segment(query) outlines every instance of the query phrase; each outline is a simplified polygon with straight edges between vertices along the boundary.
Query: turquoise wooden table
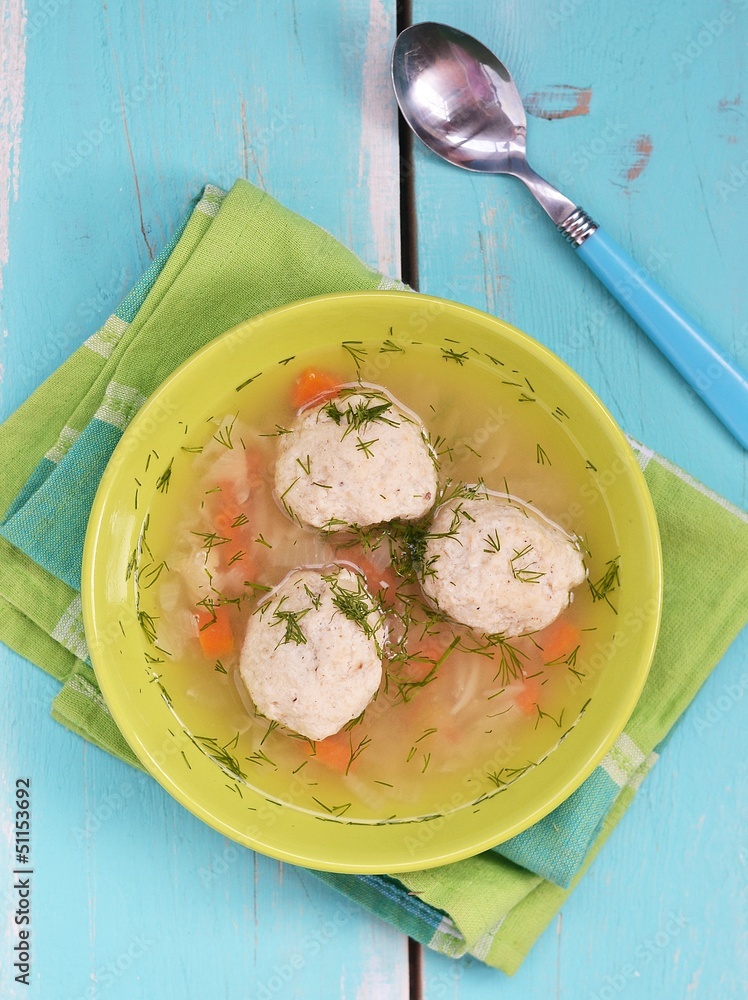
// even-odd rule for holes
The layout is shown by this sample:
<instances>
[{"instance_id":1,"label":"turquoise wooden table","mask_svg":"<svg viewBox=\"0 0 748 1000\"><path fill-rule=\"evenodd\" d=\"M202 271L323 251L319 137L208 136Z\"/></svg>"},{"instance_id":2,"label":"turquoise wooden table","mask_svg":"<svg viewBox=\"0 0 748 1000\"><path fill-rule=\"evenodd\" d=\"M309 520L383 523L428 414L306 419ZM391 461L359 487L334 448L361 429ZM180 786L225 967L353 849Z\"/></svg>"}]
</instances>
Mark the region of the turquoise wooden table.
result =
<instances>
[{"instance_id":1,"label":"turquoise wooden table","mask_svg":"<svg viewBox=\"0 0 748 1000\"><path fill-rule=\"evenodd\" d=\"M510 66L527 104L533 164L591 213L730 351L748 361L748 286L745 281L748 169L747 0L462 0L413 0L208 0L171 3L2 0L0 4L0 262L2 285L2 414L9 414L99 324L170 236L191 199L207 180L224 186L243 175L333 233L372 265L417 284L422 291L466 302L512 321L559 353L593 386L625 428L734 502L746 507L745 455L566 247L520 186L508 179L468 175L400 141L386 64L397 29L413 20L443 20L483 38ZM748 790L745 735L748 725L747 636L735 643L678 727L655 770L585 880L512 980L471 960L454 962L421 949L299 870L240 849L199 823L149 779L75 737L48 718L56 683L6 650L0 650L2 776L0 857L3 912L0 996L49 1000L199 1000L477 998L725 1000L748 996ZM32 784L32 974L30 987L13 982L11 817L17 777Z\"/></svg>"}]
</instances>

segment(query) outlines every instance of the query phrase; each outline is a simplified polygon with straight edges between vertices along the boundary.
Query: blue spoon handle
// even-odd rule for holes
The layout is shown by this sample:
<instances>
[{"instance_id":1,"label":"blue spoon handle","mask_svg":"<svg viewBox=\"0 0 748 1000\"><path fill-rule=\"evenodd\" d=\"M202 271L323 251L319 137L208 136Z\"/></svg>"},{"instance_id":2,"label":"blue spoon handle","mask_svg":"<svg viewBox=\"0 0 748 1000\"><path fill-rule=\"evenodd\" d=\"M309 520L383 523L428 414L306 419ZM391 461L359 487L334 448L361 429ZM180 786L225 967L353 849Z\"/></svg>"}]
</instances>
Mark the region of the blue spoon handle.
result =
<instances>
[{"instance_id":1,"label":"blue spoon handle","mask_svg":"<svg viewBox=\"0 0 748 1000\"><path fill-rule=\"evenodd\" d=\"M631 258L604 230L598 228L576 249L579 256L701 397L744 448L748 450L748 375L726 354L709 337Z\"/></svg>"}]
</instances>

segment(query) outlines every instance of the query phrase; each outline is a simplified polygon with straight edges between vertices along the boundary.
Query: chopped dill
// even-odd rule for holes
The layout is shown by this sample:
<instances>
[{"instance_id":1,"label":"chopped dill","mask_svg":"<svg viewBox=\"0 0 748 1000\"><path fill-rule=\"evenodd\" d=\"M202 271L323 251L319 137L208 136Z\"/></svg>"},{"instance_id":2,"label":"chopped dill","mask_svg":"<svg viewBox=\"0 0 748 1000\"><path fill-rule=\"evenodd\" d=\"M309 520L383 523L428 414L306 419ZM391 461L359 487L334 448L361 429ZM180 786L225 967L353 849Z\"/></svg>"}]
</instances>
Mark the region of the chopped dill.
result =
<instances>
[{"instance_id":1,"label":"chopped dill","mask_svg":"<svg viewBox=\"0 0 748 1000\"><path fill-rule=\"evenodd\" d=\"M469 351L457 352L453 349L449 348L441 348L442 356L445 361L453 361L460 366L463 366L469 355Z\"/></svg>"},{"instance_id":2,"label":"chopped dill","mask_svg":"<svg viewBox=\"0 0 748 1000\"><path fill-rule=\"evenodd\" d=\"M168 564L164 561L154 566L150 562L146 566L140 569L138 576L138 584L143 589L148 589L156 583L164 569L169 570Z\"/></svg>"},{"instance_id":3,"label":"chopped dill","mask_svg":"<svg viewBox=\"0 0 748 1000\"><path fill-rule=\"evenodd\" d=\"M387 414L391 410L393 405L391 401L386 399L378 403L373 401L384 399L379 395L372 394L352 405L349 401L345 409L339 410L334 400L330 400L321 410L339 426L344 423L345 425L344 437L353 431L360 431L371 423L379 422L394 426L399 426L399 421L391 419Z\"/></svg>"},{"instance_id":4,"label":"chopped dill","mask_svg":"<svg viewBox=\"0 0 748 1000\"><path fill-rule=\"evenodd\" d=\"M148 641L153 645L157 638L157 633L155 625L156 618L150 615L146 611L138 610L137 615L138 621Z\"/></svg>"},{"instance_id":5,"label":"chopped dill","mask_svg":"<svg viewBox=\"0 0 748 1000\"><path fill-rule=\"evenodd\" d=\"M217 659L215 663L214 670L215 671L223 674L227 674L228 672L222 663L220 659Z\"/></svg>"},{"instance_id":6,"label":"chopped dill","mask_svg":"<svg viewBox=\"0 0 748 1000\"><path fill-rule=\"evenodd\" d=\"M489 354L484 355L496 366L504 366L504 363L493 356Z\"/></svg>"},{"instance_id":7,"label":"chopped dill","mask_svg":"<svg viewBox=\"0 0 748 1000\"><path fill-rule=\"evenodd\" d=\"M424 761L421 773L425 773L425 772L429 765L431 757L431 753L423 754L423 761Z\"/></svg>"},{"instance_id":8,"label":"chopped dill","mask_svg":"<svg viewBox=\"0 0 748 1000\"><path fill-rule=\"evenodd\" d=\"M514 578L520 582L535 584L546 574L544 572L531 569L531 562L524 566L519 566L515 565L517 561L529 555L533 550L533 546L528 544L521 550L515 550L515 553L510 562L511 567Z\"/></svg>"},{"instance_id":9,"label":"chopped dill","mask_svg":"<svg viewBox=\"0 0 748 1000\"><path fill-rule=\"evenodd\" d=\"M219 744L217 739L213 738L196 736L195 739L200 749L223 769L237 778L243 779L247 776L242 770L238 760L230 751L237 746L239 733L224 745Z\"/></svg>"},{"instance_id":10,"label":"chopped dill","mask_svg":"<svg viewBox=\"0 0 748 1000\"><path fill-rule=\"evenodd\" d=\"M264 751L258 749L249 756L244 758L249 762L261 766L268 764L277 769L277 765L270 759Z\"/></svg>"},{"instance_id":11,"label":"chopped dill","mask_svg":"<svg viewBox=\"0 0 748 1000\"><path fill-rule=\"evenodd\" d=\"M246 515L242 512L232 521L231 526L233 528L237 528L242 526L248 523L248 519Z\"/></svg>"},{"instance_id":12,"label":"chopped dill","mask_svg":"<svg viewBox=\"0 0 748 1000\"><path fill-rule=\"evenodd\" d=\"M309 612L310 608L291 610L284 610L283 605L288 598L284 595L277 603L272 615L271 627L285 625L285 631L283 636L276 647L292 642L298 645L306 644L307 639L299 624L302 618Z\"/></svg>"},{"instance_id":13,"label":"chopped dill","mask_svg":"<svg viewBox=\"0 0 748 1000\"><path fill-rule=\"evenodd\" d=\"M586 468L594 472L598 471L596 466L591 462L588 459L586 462Z\"/></svg>"},{"instance_id":14,"label":"chopped dill","mask_svg":"<svg viewBox=\"0 0 748 1000\"><path fill-rule=\"evenodd\" d=\"M371 615L376 613L380 610L373 602L366 589L363 578L359 577L356 591L349 590L341 586L337 575L323 576L323 578L329 585L333 605L349 620L356 624L364 633L367 638L373 637L381 624L382 616L374 624L369 620Z\"/></svg>"},{"instance_id":15,"label":"chopped dill","mask_svg":"<svg viewBox=\"0 0 748 1000\"><path fill-rule=\"evenodd\" d=\"M355 760L366 750L371 743L371 738L365 735L355 748L353 747L353 743L351 739L351 749L349 761L346 767L345 774L348 775L350 769Z\"/></svg>"},{"instance_id":16,"label":"chopped dill","mask_svg":"<svg viewBox=\"0 0 748 1000\"><path fill-rule=\"evenodd\" d=\"M518 402L532 402L536 401L535 397L529 396L526 392L522 391L518 399Z\"/></svg>"},{"instance_id":17,"label":"chopped dill","mask_svg":"<svg viewBox=\"0 0 748 1000\"><path fill-rule=\"evenodd\" d=\"M202 532L191 531L191 533L204 539L202 548L206 549L206 555L205 559L206 563L209 554L213 547L228 543L232 540L228 537L220 536L215 532L206 533Z\"/></svg>"},{"instance_id":18,"label":"chopped dill","mask_svg":"<svg viewBox=\"0 0 748 1000\"><path fill-rule=\"evenodd\" d=\"M485 636L486 644L481 650L477 649L469 650L473 652L482 652L485 656L485 651L493 648L498 650L499 656L499 665L493 680L500 679L501 686L505 687L522 675L522 663L520 657L527 659L527 655L524 651L508 642L503 633L493 633Z\"/></svg>"},{"instance_id":19,"label":"chopped dill","mask_svg":"<svg viewBox=\"0 0 748 1000\"><path fill-rule=\"evenodd\" d=\"M258 537L254 539L255 542L264 546L270 549L273 548L272 544L267 541L261 532Z\"/></svg>"},{"instance_id":20,"label":"chopped dill","mask_svg":"<svg viewBox=\"0 0 748 1000\"><path fill-rule=\"evenodd\" d=\"M420 742L429 736L434 734L438 731L437 728L431 727L433 728L426 729L419 738L415 740L416 744Z\"/></svg>"},{"instance_id":21,"label":"chopped dill","mask_svg":"<svg viewBox=\"0 0 748 1000\"><path fill-rule=\"evenodd\" d=\"M311 465L311 460L309 455L307 455L305 464L300 458L296 457L296 461L302 469L306 475L310 475Z\"/></svg>"},{"instance_id":22,"label":"chopped dill","mask_svg":"<svg viewBox=\"0 0 748 1000\"><path fill-rule=\"evenodd\" d=\"M600 580L595 583L588 578L588 583L592 596L593 602L604 600L617 615L617 610L612 604L608 595L620 585L619 568L620 556L616 556L613 560L606 562L606 570Z\"/></svg>"},{"instance_id":23,"label":"chopped dill","mask_svg":"<svg viewBox=\"0 0 748 1000\"><path fill-rule=\"evenodd\" d=\"M378 438L365 441L359 437L357 440L356 449L362 452L367 459L373 454L371 446L379 441Z\"/></svg>"},{"instance_id":24,"label":"chopped dill","mask_svg":"<svg viewBox=\"0 0 748 1000\"><path fill-rule=\"evenodd\" d=\"M342 343L343 349L347 351L355 363L357 371L359 370L362 362L367 357L367 350L361 347L362 341L346 341Z\"/></svg>"},{"instance_id":25,"label":"chopped dill","mask_svg":"<svg viewBox=\"0 0 748 1000\"><path fill-rule=\"evenodd\" d=\"M212 436L216 441L228 449L233 450L234 446L232 439L232 434L234 425L238 417L237 413L226 425L225 427L220 429L218 433Z\"/></svg>"},{"instance_id":26,"label":"chopped dill","mask_svg":"<svg viewBox=\"0 0 748 1000\"><path fill-rule=\"evenodd\" d=\"M255 375L250 377L235 387L235 391L239 392L244 388L249 385L257 379L263 373L261 372Z\"/></svg>"},{"instance_id":27,"label":"chopped dill","mask_svg":"<svg viewBox=\"0 0 748 1000\"><path fill-rule=\"evenodd\" d=\"M282 366L286 366L290 361L295 360L295 356L290 356L286 358L279 361L278 360L278 365Z\"/></svg>"},{"instance_id":28,"label":"chopped dill","mask_svg":"<svg viewBox=\"0 0 748 1000\"><path fill-rule=\"evenodd\" d=\"M379 353L390 353L394 352L399 353L405 353L404 348L398 345L391 339L384 340L380 349Z\"/></svg>"},{"instance_id":29,"label":"chopped dill","mask_svg":"<svg viewBox=\"0 0 748 1000\"><path fill-rule=\"evenodd\" d=\"M328 806L320 800L313 796L313 800L329 814L337 816L342 816L350 808L351 804L350 802L335 806Z\"/></svg>"},{"instance_id":30,"label":"chopped dill","mask_svg":"<svg viewBox=\"0 0 748 1000\"><path fill-rule=\"evenodd\" d=\"M489 533L483 540L486 542L487 546L483 551L489 554L501 552L501 545L498 530L495 530L493 534Z\"/></svg>"},{"instance_id":31,"label":"chopped dill","mask_svg":"<svg viewBox=\"0 0 748 1000\"><path fill-rule=\"evenodd\" d=\"M552 465L551 461L547 454L540 444L537 444L536 453L536 460L537 464L544 465Z\"/></svg>"},{"instance_id":32,"label":"chopped dill","mask_svg":"<svg viewBox=\"0 0 748 1000\"><path fill-rule=\"evenodd\" d=\"M173 457L164 471L157 480L155 486L158 491L164 493L168 493L172 471Z\"/></svg>"},{"instance_id":33,"label":"chopped dill","mask_svg":"<svg viewBox=\"0 0 748 1000\"><path fill-rule=\"evenodd\" d=\"M197 446L191 447L181 446L180 450L188 453L199 454L203 452L203 446Z\"/></svg>"},{"instance_id":34,"label":"chopped dill","mask_svg":"<svg viewBox=\"0 0 748 1000\"><path fill-rule=\"evenodd\" d=\"M261 740L259 745L262 746L265 741L269 735L277 729L280 724L277 720L270 720L268 728Z\"/></svg>"},{"instance_id":35,"label":"chopped dill","mask_svg":"<svg viewBox=\"0 0 748 1000\"><path fill-rule=\"evenodd\" d=\"M320 594L315 593L307 584L304 584L304 589L312 605L315 610L319 610L321 603L322 598Z\"/></svg>"},{"instance_id":36,"label":"chopped dill","mask_svg":"<svg viewBox=\"0 0 748 1000\"><path fill-rule=\"evenodd\" d=\"M558 728L562 727L564 711L563 707L557 720L550 714L542 711L539 704L536 704L538 715L534 728L536 729L542 719L547 718L551 720Z\"/></svg>"},{"instance_id":37,"label":"chopped dill","mask_svg":"<svg viewBox=\"0 0 748 1000\"><path fill-rule=\"evenodd\" d=\"M228 561L227 566L231 566L236 562L244 558L246 554L244 550L239 550L234 553Z\"/></svg>"},{"instance_id":38,"label":"chopped dill","mask_svg":"<svg viewBox=\"0 0 748 1000\"><path fill-rule=\"evenodd\" d=\"M276 423L275 425L276 429L275 431L270 433L258 434L259 437L271 437L280 436L292 433L290 429L284 427Z\"/></svg>"}]
</instances>

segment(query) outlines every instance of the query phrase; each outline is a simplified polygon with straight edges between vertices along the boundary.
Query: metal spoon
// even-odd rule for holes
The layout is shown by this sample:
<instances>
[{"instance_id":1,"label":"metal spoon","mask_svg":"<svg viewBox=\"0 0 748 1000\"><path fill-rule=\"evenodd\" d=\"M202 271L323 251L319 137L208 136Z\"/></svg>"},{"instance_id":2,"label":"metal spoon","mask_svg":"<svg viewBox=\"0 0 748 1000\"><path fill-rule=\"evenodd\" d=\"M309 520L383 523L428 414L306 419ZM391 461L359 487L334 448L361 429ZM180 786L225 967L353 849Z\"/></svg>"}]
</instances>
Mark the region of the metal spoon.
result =
<instances>
[{"instance_id":1,"label":"metal spoon","mask_svg":"<svg viewBox=\"0 0 748 1000\"><path fill-rule=\"evenodd\" d=\"M430 149L451 163L473 171L507 174L520 178L587 265L691 385L744 448L748 449L748 376L709 337L589 216L530 168L526 158L526 118L522 102L510 73L493 53L473 37L443 24L422 22L404 30L398 37L392 53L392 79L398 103L408 125Z\"/></svg>"}]
</instances>

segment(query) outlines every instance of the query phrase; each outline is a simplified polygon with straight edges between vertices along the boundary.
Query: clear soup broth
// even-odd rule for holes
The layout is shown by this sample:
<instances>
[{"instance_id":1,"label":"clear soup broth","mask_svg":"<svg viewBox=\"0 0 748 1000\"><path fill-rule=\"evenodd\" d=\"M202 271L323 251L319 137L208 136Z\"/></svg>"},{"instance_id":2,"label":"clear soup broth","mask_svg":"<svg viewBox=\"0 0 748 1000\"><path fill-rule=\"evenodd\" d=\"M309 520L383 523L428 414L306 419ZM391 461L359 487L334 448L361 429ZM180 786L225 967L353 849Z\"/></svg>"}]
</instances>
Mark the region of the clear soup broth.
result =
<instances>
[{"instance_id":1,"label":"clear soup broth","mask_svg":"<svg viewBox=\"0 0 748 1000\"><path fill-rule=\"evenodd\" d=\"M620 571L617 544L592 456L576 447L573 416L540 395L524 374L467 344L446 341L442 347L420 344L389 330L387 336L287 358L236 388L232 381L205 423L185 426L184 445L172 456L149 457L164 466L133 563L137 578L139 617L150 641L152 678L196 747L216 762L216 777L240 793L249 784L267 797L342 823L397 822L441 814L500 793L551 754L582 716L597 680L585 663L601 632L610 635ZM483 482L487 489L527 503L580 539L589 578L576 591L568 609L543 632L486 642L484 636L441 619L418 601L418 588L393 570L386 526L357 535L336 535L305 528L291 520L273 489L273 462L278 440L294 419L293 388L301 373L311 368L331 374L342 383L362 382L381 386L422 419L438 457L440 485ZM247 622L266 594L294 568L345 561L359 568L385 607L396 607L411 585L413 618L406 637L395 628L376 699L339 734L316 744L259 715L243 687L237 667ZM214 721L209 732L190 717L195 705ZM526 753L529 732L534 754Z\"/></svg>"}]
</instances>

